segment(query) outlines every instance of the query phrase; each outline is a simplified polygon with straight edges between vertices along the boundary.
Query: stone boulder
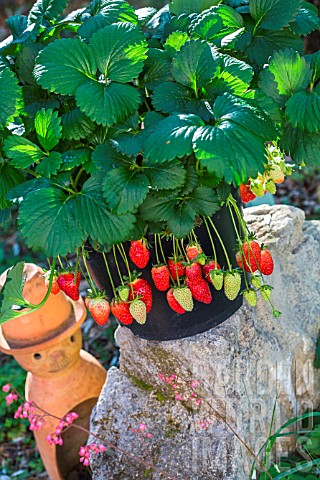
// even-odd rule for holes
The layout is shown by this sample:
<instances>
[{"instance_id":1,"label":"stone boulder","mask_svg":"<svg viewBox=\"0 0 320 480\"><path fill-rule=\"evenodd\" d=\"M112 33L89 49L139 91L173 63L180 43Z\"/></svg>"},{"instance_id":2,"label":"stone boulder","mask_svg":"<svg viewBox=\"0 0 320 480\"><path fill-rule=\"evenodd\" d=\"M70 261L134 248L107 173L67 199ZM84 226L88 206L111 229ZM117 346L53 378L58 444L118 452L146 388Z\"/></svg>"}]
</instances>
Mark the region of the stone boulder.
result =
<instances>
[{"instance_id":1,"label":"stone boulder","mask_svg":"<svg viewBox=\"0 0 320 480\"><path fill-rule=\"evenodd\" d=\"M263 205L245 210L246 220L259 239L269 247L274 257L276 266L269 282L274 288L273 303L284 314L279 318L274 318L270 306L260 299L256 308L244 306L224 323L203 334L180 340L161 342L148 341L135 337L127 328L119 328L115 337L121 349L120 370L112 368L92 416L91 429L97 435L145 462L140 463L121 452L111 450L92 458L93 480L124 480L150 478L154 479L167 478L157 471L150 472L148 465L151 458L154 465L176 479L209 480L248 480L253 457L235 435L233 431L256 453L268 436L273 409L278 393L274 429L292 417L318 405L320 397L320 374L313 367L316 343L320 325L320 272L319 263L320 241L320 221L305 221L303 211L292 207ZM201 384L197 388L204 400L198 410L191 408L191 403L176 401L174 389L157 378L159 373L176 373L186 380L200 380ZM276 456L294 448L294 439L285 437L277 446ZM152 434L152 440L146 440L130 429L138 427L142 422ZM203 420L209 422L205 430L199 425Z\"/></svg>"}]
</instances>

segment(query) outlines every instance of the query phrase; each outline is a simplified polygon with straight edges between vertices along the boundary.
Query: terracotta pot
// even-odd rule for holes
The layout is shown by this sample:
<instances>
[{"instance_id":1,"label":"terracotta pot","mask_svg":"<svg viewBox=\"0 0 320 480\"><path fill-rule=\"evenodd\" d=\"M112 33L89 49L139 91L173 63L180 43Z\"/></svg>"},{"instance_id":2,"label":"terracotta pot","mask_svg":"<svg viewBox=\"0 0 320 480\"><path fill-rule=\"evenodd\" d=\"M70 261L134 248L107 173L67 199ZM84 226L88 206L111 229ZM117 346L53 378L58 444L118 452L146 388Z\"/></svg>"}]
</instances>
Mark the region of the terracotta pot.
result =
<instances>
[{"instance_id":1,"label":"terracotta pot","mask_svg":"<svg viewBox=\"0 0 320 480\"><path fill-rule=\"evenodd\" d=\"M88 429L91 411L97 400L106 378L106 371L94 357L81 349L82 343L82 334L80 328L86 317L86 309L82 300L73 303L61 292L58 296L51 295L45 305L33 313L6 323L0 329L0 349L5 353L12 355L23 368L28 371L25 392L25 396L28 401L33 401L44 410L60 418L73 410L80 416L75 423ZM46 423L42 429L34 433L38 448L48 474L51 480L66 480L79 465L79 447L86 444L87 434L73 428L69 429L64 438L63 447L50 446L46 440L46 436L53 433L59 421L51 417L45 417ZM43 300L46 290L42 269L32 264L26 264L25 272L28 274L22 295L34 304ZM0 278L3 287L6 276L6 271Z\"/></svg>"},{"instance_id":2,"label":"terracotta pot","mask_svg":"<svg viewBox=\"0 0 320 480\"><path fill-rule=\"evenodd\" d=\"M7 322L2 327L2 332L10 348L16 348L34 345L47 339L49 340L57 335L57 331L62 331L69 326L74 323L74 318L72 304L67 301L62 291L57 295L50 295L45 305L35 312L17 319L13 322ZM23 271L27 278L24 286L23 293L24 298L32 303L37 304L41 302L45 296L47 291L45 284L44 273L42 269L36 265L27 262ZM0 290L3 286L6 280L7 270L0 277Z\"/></svg>"}]
</instances>

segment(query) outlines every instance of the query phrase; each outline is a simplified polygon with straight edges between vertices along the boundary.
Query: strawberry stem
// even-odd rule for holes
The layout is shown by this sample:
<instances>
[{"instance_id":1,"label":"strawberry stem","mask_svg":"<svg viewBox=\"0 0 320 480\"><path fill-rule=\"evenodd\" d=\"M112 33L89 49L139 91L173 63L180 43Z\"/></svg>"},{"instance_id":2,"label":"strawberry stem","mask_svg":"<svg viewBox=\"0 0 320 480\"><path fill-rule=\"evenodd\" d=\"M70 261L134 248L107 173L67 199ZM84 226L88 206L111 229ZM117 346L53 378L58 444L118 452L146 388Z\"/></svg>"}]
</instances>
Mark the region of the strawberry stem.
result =
<instances>
[{"instance_id":1,"label":"strawberry stem","mask_svg":"<svg viewBox=\"0 0 320 480\"><path fill-rule=\"evenodd\" d=\"M51 268L51 263L49 258L45 259L47 260L47 263L50 270Z\"/></svg>"},{"instance_id":2,"label":"strawberry stem","mask_svg":"<svg viewBox=\"0 0 320 480\"><path fill-rule=\"evenodd\" d=\"M128 260L126 256L125 250L122 243L120 243L120 247L118 244L117 246L123 261L124 262L128 272L130 286L131 288L132 297L134 298L134 292L132 284L132 273L131 273L129 264Z\"/></svg>"},{"instance_id":3,"label":"strawberry stem","mask_svg":"<svg viewBox=\"0 0 320 480\"><path fill-rule=\"evenodd\" d=\"M223 250L227 263L229 271L233 271L232 266L228 255L224 244L220 235L218 231L210 217L208 217L208 219L219 241Z\"/></svg>"},{"instance_id":4,"label":"strawberry stem","mask_svg":"<svg viewBox=\"0 0 320 480\"><path fill-rule=\"evenodd\" d=\"M160 262L158 252L157 239L157 235L155 234L154 236L155 246L156 260L158 265L160 265Z\"/></svg>"},{"instance_id":5,"label":"strawberry stem","mask_svg":"<svg viewBox=\"0 0 320 480\"><path fill-rule=\"evenodd\" d=\"M76 251L76 261L74 277L74 285L76 285L77 281L77 276L79 268L79 249L77 246Z\"/></svg>"},{"instance_id":6,"label":"strawberry stem","mask_svg":"<svg viewBox=\"0 0 320 480\"><path fill-rule=\"evenodd\" d=\"M184 257L184 254L180 246L178 239L176 239L177 244L176 242L178 253L179 251L179 256Z\"/></svg>"},{"instance_id":7,"label":"strawberry stem","mask_svg":"<svg viewBox=\"0 0 320 480\"><path fill-rule=\"evenodd\" d=\"M117 270L120 280L121 284L124 285L124 284L121 273L118 262L115 249L115 245L113 245L113 253L116 266Z\"/></svg>"},{"instance_id":8,"label":"strawberry stem","mask_svg":"<svg viewBox=\"0 0 320 480\"><path fill-rule=\"evenodd\" d=\"M186 258L187 258L187 254L184 246L184 241L185 240L181 239L181 247L183 252L183 256Z\"/></svg>"},{"instance_id":9,"label":"strawberry stem","mask_svg":"<svg viewBox=\"0 0 320 480\"><path fill-rule=\"evenodd\" d=\"M177 264L177 260L176 247L176 240L174 236L173 237L173 250L174 258L176 273L177 280L178 286L180 286L180 282L178 268L176 264Z\"/></svg>"},{"instance_id":10,"label":"strawberry stem","mask_svg":"<svg viewBox=\"0 0 320 480\"><path fill-rule=\"evenodd\" d=\"M167 263L165 255L163 249L162 245L161 238L160 234L155 234L157 235L160 248L160 249L162 256L164 264L167 266ZM170 270L169 270L171 281L174 282L174 280L171 274Z\"/></svg>"},{"instance_id":11,"label":"strawberry stem","mask_svg":"<svg viewBox=\"0 0 320 480\"><path fill-rule=\"evenodd\" d=\"M215 247L214 243L210 230L208 223L205 217L203 217L203 218L207 231L211 244L213 252L215 265L217 265L217 256Z\"/></svg>"},{"instance_id":12,"label":"strawberry stem","mask_svg":"<svg viewBox=\"0 0 320 480\"><path fill-rule=\"evenodd\" d=\"M88 254L87 253L84 248L84 246L82 246L82 255L83 263L85 267L86 272L88 276L90 287L96 296L98 296L97 290L94 283L87 265L86 258Z\"/></svg>"},{"instance_id":13,"label":"strawberry stem","mask_svg":"<svg viewBox=\"0 0 320 480\"><path fill-rule=\"evenodd\" d=\"M63 263L62 262L60 256L57 257L60 265L61 269L64 269Z\"/></svg>"},{"instance_id":14,"label":"strawberry stem","mask_svg":"<svg viewBox=\"0 0 320 480\"><path fill-rule=\"evenodd\" d=\"M124 248L122 244L122 242L119 246L118 244L117 247L119 251L121 257L126 267L128 273L130 284L132 280L132 274L130 270L130 268L126 255Z\"/></svg>"},{"instance_id":15,"label":"strawberry stem","mask_svg":"<svg viewBox=\"0 0 320 480\"><path fill-rule=\"evenodd\" d=\"M110 270L105 253L103 251L102 254L107 271L109 278L110 282L113 292L114 297L116 297L116 292L115 287L111 274Z\"/></svg>"},{"instance_id":16,"label":"strawberry stem","mask_svg":"<svg viewBox=\"0 0 320 480\"><path fill-rule=\"evenodd\" d=\"M198 243L198 239L194 231L194 230L193 228L191 232L195 242Z\"/></svg>"}]
</instances>

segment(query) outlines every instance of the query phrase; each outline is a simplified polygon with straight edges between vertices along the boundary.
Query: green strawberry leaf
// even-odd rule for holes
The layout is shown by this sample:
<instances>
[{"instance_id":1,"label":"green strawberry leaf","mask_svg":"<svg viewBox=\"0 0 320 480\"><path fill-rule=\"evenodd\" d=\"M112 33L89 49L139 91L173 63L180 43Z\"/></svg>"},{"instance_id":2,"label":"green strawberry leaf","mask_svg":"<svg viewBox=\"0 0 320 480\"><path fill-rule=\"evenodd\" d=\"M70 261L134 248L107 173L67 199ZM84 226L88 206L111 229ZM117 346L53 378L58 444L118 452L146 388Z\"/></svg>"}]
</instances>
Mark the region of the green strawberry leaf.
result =
<instances>
[{"instance_id":1,"label":"green strawberry leaf","mask_svg":"<svg viewBox=\"0 0 320 480\"><path fill-rule=\"evenodd\" d=\"M132 165L132 161L127 157L115 149L109 141L96 147L92 154L92 160L93 164L96 168L102 172L108 171L121 166L128 164L129 166Z\"/></svg>"},{"instance_id":2,"label":"green strawberry leaf","mask_svg":"<svg viewBox=\"0 0 320 480\"><path fill-rule=\"evenodd\" d=\"M209 99L227 92L231 93L237 96L241 96L249 89L253 76L253 70L251 66L246 63L228 55L222 54L219 55L220 67L217 71L215 77L206 89Z\"/></svg>"},{"instance_id":3,"label":"green strawberry leaf","mask_svg":"<svg viewBox=\"0 0 320 480\"><path fill-rule=\"evenodd\" d=\"M96 15L100 13L108 18L110 24L120 22L129 22L134 24L138 23L137 20L137 16L132 5L122 0L98 0L100 1L93 0L90 4L88 10L91 15Z\"/></svg>"},{"instance_id":4,"label":"green strawberry leaf","mask_svg":"<svg viewBox=\"0 0 320 480\"><path fill-rule=\"evenodd\" d=\"M171 72L171 66L170 59L165 51L153 48L150 48L148 52L148 56L145 62L143 70L139 78L139 84L141 87L145 87L151 90L153 90L159 85L172 79Z\"/></svg>"},{"instance_id":5,"label":"green strawberry leaf","mask_svg":"<svg viewBox=\"0 0 320 480\"><path fill-rule=\"evenodd\" d=\"M105 199L103 198L101 180L98 176L89 179L84 185L80 193L76 199L76 206L75 210L77 218L86 236L89 236L92 240L104 245L111 245L125 241L134 227L135 218L130 212L124 215L111 213L107 206Z\"/></svg>"},{"instance_id":6,"label":"green strawberry leaf","mask_svg":"<svg viewBox=\"0 0 320 480\"><path fill-rule=\"evenodd\" d=\"M139 132L135 133L124 133L119 135L115 138L111 140L112 145L120 152L125 155L130 156L136 155L141 152L143 148L144 138L144 132Z\"/></svg>"},{"instance_id":7,"label":"green strawberry leaf","mask_svg":"<svg viewBox=\"0 0 320 480\"><path fill-rule=\"evenodd\" d=\"M53 175L56 175L60 168L60 166L62 162L62 157L61 153L53 151L47 156L46 155L37 166L36 168L36 172L45 177L49 178Z\"/></svg>"},{"instance_id":8,"label":"green strawberry leaf","mask_svg":"<svg viewBox=\"0 0 320 480\"><path fill-rule=\"evenodd\" d=\"M139 92L133 86L129 85L112 82L107 86L94 80L88 80L76 90L76 98L77 106L93 121L99 124L106 125L112 125L123 121L135 112L139 106L141 99Z\"/></svg>"},{"instance_id":9,"label":"green strawberry leaf","mask_svg":"<svg viewBox=\"0 0 320 480\"><path fill-rule=\"evenodd\" d=\"M20 317L24 309L32 305L22 297L22 292L24 284L23 274L24 262L20 262L8 271L6 281L0 293L0 325L12 319Z\"/></svg>"},{"instance_id":10,"label":"green strawberry leaf","mask_svg":"<svg viewBox=\"0 0 320 480\"><path fill-rule=\"evenodd\" d=\"M0 130L4 129L7 124L13 117L17 110L18 104L20 100L21 96L21 90L18 84L18 81L11 70L8 68L4 68L0 73Z\"/></svg>"},{"instance_id":11,"label":"green strawberry leaf","mask_svg":"<svg viewBox=\"0 0 320 480\"><path fill-rule=\"evenodd\" d=\"M316 6L304 1L302 6L299 10L293 21L289 25L290 29L296 34L305 36L316 30L320 30L320 20L318 16L318 10Z\"/></svg>"},{"instance_id":12,"label":"green strawberry leaf","mask_svg":"<svg viewBox=\"0 0 320 480\"><path fill-rule=\"evenodd\" d=\"M302 0L270 0L266 1L258 0L249 0L249 7L252 18L256 21L256 26L269 30L280 30L284 27L288 26L297 14L298 10L302 3Z\"/></svg>"},{"instance_id":13,"label":"green strawberry leaf","mask_svg":"<svg viewBox=\"0 0 320 480\"><path fill-rule=\"evenodd\" d=\"M186 171L183 165L180 161L176 160L177 161L166 162L158 164L152 166L144 165L144 173L148 178L152 187L153 188L158 190L169 189L175 189L181 186L185 182L186 178Z\"/></svg>"},{"instance_id":14,"label":"green strawberry leaf","mask_svg":"<svg viewBox=\"0 0 320 480\"><path fill-rule=\"evenodd\" d=\"M186 165L185 168L186 174L186 178L185 182L183 186L179 191L179 195L184 196L186 196L194 190L198 185L198 175L194 165L190 160Z\"/></svg>"},{"instance_id":15,"label":"green strawberry leaf","mask_svg":"<svg viewBox=\"0 0 320 480\"><path fill-rule=\"evenodd\" d=\"M187 203L174 206L173 211L167 220L167 224L169 228L173 234L176 238L184 238L191 232L194 227L194 225L196 214L192 207Z\"/></svg>"},{"instance_id":16,"label":"green strawberry leaf","mask_svg":"<svg viewBox=\"0 0 320 480\"><path fill-rule=\"evenodd\" d=\"M152 102L155 109L166 113L179 112L184 113L186 109L186 104L192 97L192 92L189 88L179 84L172 82L164 82L159 85L155 90L152 96Z\"/></svg>"},{"instance_id":17,"label":"green strawberry leaf","mask_svg":"<svg viewBox=\"0 0 320 480\"><path fill-rule=\"evenodd\" d=\"M136 169L131 169L129 165L124 165L117 168L114 168L105 173L103 181L103 190L106 201L110 209L120 215L129 212L135 212L144 200L149 190L149 181L146 175L142 174Z\"/></svg>"},{"instance_id":18,"label":"green strawberry leaf","mask_svg":"<svg viewBox=\"0 0 320 480\"><path fill-rule=\"evenodd\" d=\"M78 140L83 139L89 137L93 133L97 126L83 113L77 108L76 108L64 114L63 114L61 118L62 132L62 138L69 140Z\"/></svg>"},{"instance_id":19,"label":"green strawberry leaf","mask_svg":"<svg viewBox=\"0 0 320 480\"><path fill-rule=\"evenodd\" d=\"M79 39L73 38L63 39L55 41L42 50L37 58L34 74L37 83L43 88L56 93L64 95L74 95L79 87L86 83L87 78L95 79L97 67L92 50L87 44Z\"/></svg>"},{"instance_id":20,"label":"green strawberry leaf","mask_svg":"<svg viewBox=\"0 0 320 480\"><path fill-rule=\"evenodd\" d=\"M171 33L167 39L164 45L165 51L169 56L171 58L173 58L176 54L186 42L190 40L189 36L186 32L176 31L172 33Z\"/></svg>"},{"instance_id":21,"label":"green strawberry leaf","mask_svg":"<svg viewBox=\"0 0 320 480\"><path fill-rule=\"evenodd\" d=\"M215 213L221 209L219 198L215 191L211 188L203 186L197 188L192 192L188 201L188 205L195 211L197 215L201 215L206 217L211 216Z\"/></svg>"},{"instance_id":22,"label":"green strawberry leaf","mask_svg":"<svg viewBox=\"0 0 320 480\"><path fill-rule=\"evenodd\" d=\"M269 63L269 70L272 74L278 86L278 91L280 95L291 95L298 91L306 88L309 84L311 80L312 71L303 57L302 59L298 53L290 49L275 52Z\"/></svg>"},{"instance_id":23,"label":"green strawberry leaf","mask_svg":"<svg viewBox=\"0 0 320 480\"><path fill-rule=\"evenodd\" d=\"M35 129L37 134L38 140L41 145L46 151L50 151L56 146L57 146L61 137L61 118L58 117L58 112L53 112L52 108L47 110L43 109L36 113L35 122Z\"/></svg>"},{"instance_id":24,"label":"green strawberry leaf","mask_svg":"<svg viewBox=\"0 0 320 480\"><path fill-rule=\"evenodd\" d=\"M16 40L21 36L28 26L27 17L23 15L14 15L6 19L6 24L10 30L12 34L13 40Z\"/></svg>"},{"instance_id":25,"label":"green strawberry leaf","mask_svg":"<svg viewBox=\"0 0 320 480\"><path fill-rule=\"evenodd\" d=\"M54 259L49 278L49 286L48 291L43 300L37 305L32 304L23 298L22 294L25 281L23 276L24 262L20 262L10 269L7 274L5 283L0 292L0 325L6 322L23 316L31 313L37 310L45 304L50 294L56 261Z\"/></svg>"},{"instance_id":26,"label":"green strawberry leaf","mask_svg":"<svg viewBox=\"0 0 320 480\"><path fill-rule=\"evenodd\" d=\"M250 61L261 67L265 64L268 63L269 57L273 55L275 51L288 48L295 50L302 55L304 50L302 39L298 35L293 35L291 31L287 29L288 30L276 31L259 30L254 37L253 35L250 45L245 47L245 53Z\"/></svg>"},{"instance_id":27,"label":"green strawberry leaf","mask_svg":"<svg viewBox=\"0 0 320 480\"><path fill-rule=\"evenodd\" d=\"M69 150L63 153L62 155L60 169L63 171L68 171L78 166L82 166L91 160L91 150L88 148L81 148L79 149Z\"/></svg>"},{"instance_id":28,"label":"green strawberry leaf","mask_svg":"<svg viewBox=\"0 0 320 480\"><path fill-rule=\"evenodd\" d=\"M96 61L97 66L106 79L122 83L130 82L140 74L142 70L148 47L143 33L135 26L129 23L119 23L104 27L91 37L90 42Z\"/></svg>"},{"instance_id":29,"label":"green strawberry leaf","mask_svg":"<svg viewBox=\"0 0 320 480\"><path fill-rule=\"evenodd\" d=\"M199 40L193 40L186 42L174 58L172 64L172 75L177 82L188 87L192 88L196 95L198 94L198 90L206 86L213 78L218 66L218 62L214 59L212 51L208 44Z\"/></svg>"},{"instance_id":30,"label":"green strawberry leaf","mask_svg":"<svg viewBox=\"0 0 320 480\"><path fill-rule=\"evenodd\" d=\"M297 127L302 130L311 133L318 133L320 130L320 96L313 92L301 91L296 93L291 97L289 99L286 104L286 114L292 126Z\"/></svg>"},{"instance_id":31,"label":"green strawberry leaf","mask_svg":"<svg viewBox=\"0 0 320 480\"><path fill-rule=\"evenodd\" d=\"M188 113L196 115L200 117L203 121L208 122L212 121L213 119L213 115L212 108L209 102L209 101L212 103L211 99L208 101L207 99L192 99L186 103L186 110Z\"/></svg>"},{"instance_id":32,"label":"green strawberry leaf","mask_svg":"<svg viewBox=\"0 0 320 480\"><path fill-rule=\"evenodd\" d=\"M144 201L140 207L140 213L142 217L145 221L153 222L157 223L158 222L166 221L170 216L174 216L175 211L174 208L177 203L177 199L165 196L164 198L149 194Z\"/></svg>"},{"instance_id":33,"label":"green strawberry leaf","mask_svg":"<svg viewBox=\"0 0 320 480\"><path fill-rule=\"evenodd\" d=\"M18 219L20 230L28 246L35 251L39 251L43 253L48 257L66 256L69 252L74 252L76 247L80 247L86 238L78 222L74 197L67 195L64 191L53 184L52 185L31 192L26 196L19 209L19 215Z\"/></svg>"},{"instance_id":34,"label":"green strawberry leaf","mask_svg":"<svg viewBox=\"0 0 320 480\"><path fill-rule=\"evenodd\" d=\"M43 158L44 154L39 147L29 140L22 137L18 135L12 135L5 140L3 149L7 157L12 159L11 165L21 168L27 168L32 164L39 161Z\"/></svg>"},{"instance_id":35,"label":"green strawberry leaf","mask_svg":"<svg viewBox=\"0 0 320 480\"><path fill-rule=\"evenodd\" d=\"M94 34L108 25L112 23L107 16L100 14L98 14L85 20L83 24L78 28L77 32L80 37L86 39L88 42Z\"/></svg>"},{"instance_id":36,"label":"green strawberry leaf","mask_svg":"<svg viewBox=\"0 0 320 480\"><path fill-rule=\"evenodd\" d=\"M285 105L286 97L285 95L280 95L278 88L278 84L276 81L274 76L269 69L269 65L266 65L260 74L260 80L259 85L263 93L273 100L277 104L283 106Z\"/></svg>"},{"instance_id":37,"label":"green strawberry leaf","mask_svg":"<svg viewBox=\"0 0 320 480\"><path fill-rule=\"evenodd\" d=\"M223 0L173 0L169 5L170 12L175 15L179 16L183 14L201 13L202 11L206 10L211 7L219 4Z\"/></svg>"},{"instance_id":38,"label":"green strawberry leaf","mask_svg":"<svg viewBox=\"0 0 320 480\"><path fill-rule=\"evenodd\" d=\"M316 82L320 77L320 51L318 51L312 54L308 55L307 55L304 57L307 62L309 63L311 68L313 72L312 79L313 82Z\"/></svg>"},{"instance_id":39,"label":"green strawberry leaf","mask_svg":"<svg viewBox=\"0 0 320 480\"><path fill-rule=\"evenodd\" d=\"M236 33L240 30L243 31L244 23L243 19L240 14L233 9L225 5L218 5L220 6L210 8L195 18L192 23L190 29L193 37L194 37L209 41L220 47L223 40L226 37Z\"/></svg>"},{"instance_id":40,"label":"green strawberry leaf","mask_svg":"<svg viewBox=\"0 0 320 480\"><path fill-rule=\"evenodd\" d=\"M260 110L250 105L242 99L234 97L229 94L225 94L217 99L214 105L214 116L217 122L215 126L207 126L198 128L193 140L197 158L200 160L201 166L208 169L209 173L213 173L219 178L224 177L228 183L234 182L238 184L245 183L249 177L255 178L259 171L263 171L265 159L265 142L275 140L278 135L273 123L269 117Z\"/></svg>"},{"instance_id":41,"label":"green strawberry leaf","mask_svg":"<svg viewBox=\"0 0 320 480\"><path fill-rule=\"evenodd\" d=\"M41 44L37 43L28 43L23 45L16 62L17 69L17 73L19 77L20 81L22 81L30 85L36 86L36 82L33 73L36 58L40 51L45 47Z\"/></svg>"},{"instance_id":42,"label":"green strawberry leaf","mask_svg":"<svg viewBox=\"0 0 320 480\"><path fill-rule=\"evenodd\" d=\"M11 203L7 199L7 193L14 187L24 182L25 178L22 172L6 162L0 161L0 209L3 210L8 207Z\"/></svg>"},{"instance_id":43,"label":"green strawberry leaf","mask_svg":"<svg viewBox=\"0 0 320 480\"><path fill-rule=\"evenodd\" d=\"M296 129L289 125L288 125L281 140L280 146L284 151L286 153L292 157L294 162L298 164L318 168L320 167L320 133L313 134L301 131L300 129Z\"/></svg>"},{"instance_id":44,"label":"green strawberry leaf","mask_svg":"<svg viewBox=\"0 0 320 480\"><path fill-rule=\"evenodd\" d=\"M41 23L45 20L53 20L63 12L67 5L67 0L38 0L33 6L29 13L28 20L29 25L37 22Z\"/></svg>"},{"instance_id":45,"label":"green strawberry leaf","mask_svg":"<svg viewBox=\"0 0 320 480\"><path fill-rule=\"evenodd\" d=\"M94 11L90 10L93 16L85 20L83 24L79 27L78 32L79 36L88 40L97 32L106 26L119 22L129 22L133 24L138 24L137 17L132 6L122 0L118 1L106 2L96 2Z\"/></svg>"},{"instance_id":46,"label":"green strawberry leaf","mask_svg":"<svg viewBox=\"0 0 320 480\"><path fill-rule=\"evenodd\" d=\"M145 158L149 160L149 164L161 163L166 161L170 161L176 158L181 158L192 153L193 152L192 139L195 132L200 126L204 125L204 123L197 115L188 115L176 114L165 119L158 123L157 128L147 139L145 143ZM160 143L163 148L158 148Z\"/></svg>"}]
</instances>

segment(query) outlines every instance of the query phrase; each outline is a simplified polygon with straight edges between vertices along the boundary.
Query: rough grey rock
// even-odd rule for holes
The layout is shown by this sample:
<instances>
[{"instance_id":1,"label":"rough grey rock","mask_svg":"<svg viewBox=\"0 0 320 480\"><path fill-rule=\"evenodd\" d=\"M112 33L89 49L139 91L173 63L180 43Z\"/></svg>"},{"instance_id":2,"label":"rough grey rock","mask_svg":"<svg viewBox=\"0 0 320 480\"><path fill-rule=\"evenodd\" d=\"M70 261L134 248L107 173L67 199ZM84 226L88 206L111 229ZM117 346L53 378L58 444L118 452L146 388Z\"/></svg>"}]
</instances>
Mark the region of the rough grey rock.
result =
<instances>
[{"instance_id":1,"label":"rough grey rock","mask_svg":"<svg viewBox=\"0 0 320 480\"><path fill-rule=\"evenodd\" d=\"M92 417L92 430L96 434L148 463L150 449L131 428L137 428L143 421L152 435L151 457L155 465L176 479L209 480L237 480L248 479L253 458L222 420L221 415L254 452L258 451L268 435L275 398L279 392L274 428L296 415L320 403L320 375L312 366L320 323L320 272L318 259L320 248L320 222L304 220L303 212L293 207L264 205L246 210L246 219L251 229L270 249L277 265L269 283L274 287L273 302L284 314L279 318L274 318L268 305L259 299L257 308L243 307L223 324L203 334L180 340L164 342L153 342L136 338L127 328L118 328L117 339L121 349L121 369L112 368ZM147 468L123 454L110 450L92 459L93 479L124 480L143 479ZM159 380L157 376L159 372L177 373L187 380L196 379L202 381L198 390L206 401L217 411L218 415L204 402L197 411L190 408L190 403L175 402L173 389ZM294 447L293 438L285 438L277 448L277 455ZM203 430L198 424L203 419L210 419L209 427ZM166 477L153 471L148 477L156 480Z\"/></svg>"}]
</instances>

